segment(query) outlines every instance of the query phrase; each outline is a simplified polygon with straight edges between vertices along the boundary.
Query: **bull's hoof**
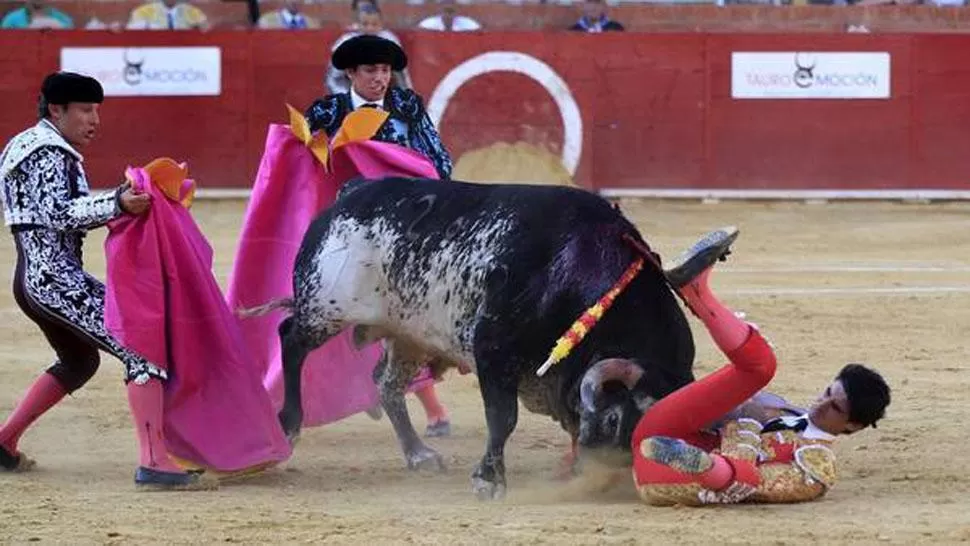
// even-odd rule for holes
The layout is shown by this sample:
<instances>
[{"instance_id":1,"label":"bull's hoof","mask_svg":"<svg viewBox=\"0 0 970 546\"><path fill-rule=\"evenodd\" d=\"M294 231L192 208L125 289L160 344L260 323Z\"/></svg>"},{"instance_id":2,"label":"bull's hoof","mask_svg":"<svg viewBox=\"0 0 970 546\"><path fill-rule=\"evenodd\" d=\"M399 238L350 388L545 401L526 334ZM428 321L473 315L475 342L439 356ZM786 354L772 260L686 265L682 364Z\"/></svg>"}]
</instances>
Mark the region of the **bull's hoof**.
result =
<instances>
[{"instance_id":1,"label":"bull's hoof","mask_svg":"<svg viewBox=\"0 0 970 546\"><path fill-rule=\"evenodd\" d=\"M499 484L487 481L483 478L473 477L472 482L473 486L472 489L479 501L499 500L504 499L506 495L506 484Z\"/></svg>"},{"instance_id":2,"label":"bull's hoof","mask_svg":"<svg viewBox=\"0 0 970 546\"><path fill-rule=\"evenodd\" d=\"M444 472L447 470L442 456L434 450L426 446L406 455L408 469L414 471L425 471Z\"/></svg>"}]
</instances>

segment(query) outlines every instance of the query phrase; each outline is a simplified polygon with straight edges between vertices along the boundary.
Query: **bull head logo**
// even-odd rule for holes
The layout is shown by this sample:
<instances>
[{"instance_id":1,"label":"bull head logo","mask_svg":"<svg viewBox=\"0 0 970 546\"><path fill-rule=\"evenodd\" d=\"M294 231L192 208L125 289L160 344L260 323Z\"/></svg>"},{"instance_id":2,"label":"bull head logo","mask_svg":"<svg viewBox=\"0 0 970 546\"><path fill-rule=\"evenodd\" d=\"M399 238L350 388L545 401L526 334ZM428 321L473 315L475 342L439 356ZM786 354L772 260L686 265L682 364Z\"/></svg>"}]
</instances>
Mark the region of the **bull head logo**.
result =
<instances>
[{"instance_id":1,"label":"bull head logo","mask_svg":"<svg viewBox=\"0 0 970 546\"><path fill-rule=\"evenodd\" d=\"M142 72L142 66L145 62L144 58L136 61L129 58L130 49L126 49L123 56L125 67L123 71L123 78L126 83L130 85L136 85L140 83Z\"/></svg>"},{"instance_id":2,"label":"bull head logo","mask_svg":"<svg viewBox=\"0 0 970 546\"><path fill-rule=\"evenodd\" d=\"M817 60L808 65L800 62L798 53L796 52L794 60L796 69L793 78L795 85L801 88L807 88L811 86L814 80L813 71L817 64Z\"/></svg>"}]
</instances>

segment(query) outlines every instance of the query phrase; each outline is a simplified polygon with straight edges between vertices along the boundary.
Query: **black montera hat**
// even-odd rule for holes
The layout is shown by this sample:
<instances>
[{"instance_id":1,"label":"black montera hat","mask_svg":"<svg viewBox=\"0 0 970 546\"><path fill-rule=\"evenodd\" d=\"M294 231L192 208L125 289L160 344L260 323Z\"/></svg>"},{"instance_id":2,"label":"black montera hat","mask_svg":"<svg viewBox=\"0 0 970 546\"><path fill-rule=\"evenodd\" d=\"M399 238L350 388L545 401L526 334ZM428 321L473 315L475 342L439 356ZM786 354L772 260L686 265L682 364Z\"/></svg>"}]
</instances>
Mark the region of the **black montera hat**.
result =
<instances>
[{"instance_id":1,"label":"black montera hat","mask_svg":"<svg viewBox=\"0 0 970 546\"><path fill-rule=\"evenodd\" d=\"M364 64L389 64L394 71L403 70L407 65L407 58L402 48L392 41L375 35L361 34L345 41L336 48L332 55L332 65L339 70L351 69Z\"/></svg>"},{"instance_id":2,"label":"black montera hat","mask_svg":"<svg viewBox=\"0 0 970 546\"><path fill-rule=\"evenodd\" d=\"M102 86L96 79L71 72L56 72L48 75L44 80L41 87L41 93L48 104L64 105L72 102L85 103L103 103L104 94Z\"/></svg>"}]
</instances>

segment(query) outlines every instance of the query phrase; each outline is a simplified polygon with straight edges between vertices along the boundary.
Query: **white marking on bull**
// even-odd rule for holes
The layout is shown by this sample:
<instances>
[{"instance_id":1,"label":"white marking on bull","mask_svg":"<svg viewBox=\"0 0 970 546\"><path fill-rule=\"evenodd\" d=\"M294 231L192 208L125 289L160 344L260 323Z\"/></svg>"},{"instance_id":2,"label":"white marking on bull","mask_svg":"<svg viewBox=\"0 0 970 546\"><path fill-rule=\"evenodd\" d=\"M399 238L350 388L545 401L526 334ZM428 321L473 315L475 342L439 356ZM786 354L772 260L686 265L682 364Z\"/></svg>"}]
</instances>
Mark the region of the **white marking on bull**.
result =
<instances>
[{"instance_id":1,"label":"white marking on bull","mask_svg":"<svg viewBox=\"0 0 970 546\"><path fill-rule=\"evenodd\" d=\"M304 282L313 295L308 301L311 308L301 315L328 325L360 325L375 326L435 354L446 356L474 367L473 340L474 315L478 313L485 291L484 281L493 261L497 243L514 223L509 217L471 224L455 237L442 239L435 248L420 248L403 240L408 235L382 218L366 224L349 217L335 218ZM404 255L395 255L395 249L409 248Z\"/></svg>"}]
</instances>

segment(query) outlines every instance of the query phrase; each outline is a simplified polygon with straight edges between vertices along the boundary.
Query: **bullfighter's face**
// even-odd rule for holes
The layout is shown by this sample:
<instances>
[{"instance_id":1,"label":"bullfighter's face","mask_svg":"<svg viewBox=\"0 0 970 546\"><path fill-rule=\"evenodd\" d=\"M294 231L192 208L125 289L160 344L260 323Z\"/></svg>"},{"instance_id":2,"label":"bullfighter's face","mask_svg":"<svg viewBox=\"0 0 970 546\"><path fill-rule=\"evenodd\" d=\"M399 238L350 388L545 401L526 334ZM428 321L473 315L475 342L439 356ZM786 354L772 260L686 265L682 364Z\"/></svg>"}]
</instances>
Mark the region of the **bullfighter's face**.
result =
<instances>
[{"instance_id":1,"label":"bullfighter's face","mask_svg":"<svg viewBox=\"0 0 970 546\"><path fill-rule=\"evenodd\" d=\"M99 103L70 103L66 105L50 105L49 109L51 121L65 139L75 147L83 147L90 143L95 136L100 123L99 110Z\"/></svg>"},{"instance_id":2,"label":"bullfighter's face","mask_svg":"<svg viewBox=\"0 0 970 546\"><path fill-rule=\"evenodd\" d=\"M365 64L353 69L348 70L347 73L353 87L357 94L368 101L377 102L382 101L389 86L391 78L391 67L387 64Z\"/></svg>"},{"instance_id":3,"label":"bullfighter's face","mask_svg":"<svg viewBox=\"0 0 970 546\"><path fill-rule=\"evenodd\" d=\"M866 427L850 421L850 413L849 398L841 381L837 379L830 384L826 388L820 395L809 411L809 418L815 426L831 434L850 434Z\"/></svg>"}]
</instances>

